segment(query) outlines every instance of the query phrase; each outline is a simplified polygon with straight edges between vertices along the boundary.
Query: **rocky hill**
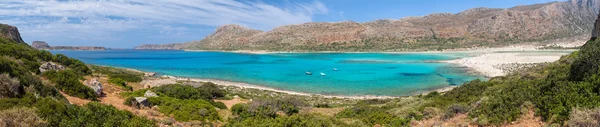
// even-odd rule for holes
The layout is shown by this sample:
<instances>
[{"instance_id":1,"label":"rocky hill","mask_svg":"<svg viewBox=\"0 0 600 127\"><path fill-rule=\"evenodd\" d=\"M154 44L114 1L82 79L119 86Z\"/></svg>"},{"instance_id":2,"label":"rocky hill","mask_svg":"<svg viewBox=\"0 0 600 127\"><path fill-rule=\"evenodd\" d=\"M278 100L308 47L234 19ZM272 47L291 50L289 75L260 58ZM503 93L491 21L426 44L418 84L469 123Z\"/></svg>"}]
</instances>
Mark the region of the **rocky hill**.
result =
<instances>
[{"instance_id":1,"label":"rocky hill","mask_svg":"<svg viewBox=\"0 0 600 127\"><path fill-rule=\"evenodd\" d=\"M21 43L25 43L22 39L18 30L16 27L0 23L0 38L7 39L9 40L7 41Z\"/></svg>"},{"instance_id":2,"label":"rocky hill","mask_svg":"<svg viewBox=\"0 0 600 127\"><path fill-rule=\"evenodd\" d=\"M48 50L106 50L106 48L105 47L91 46L50 46L44 41L33 41L31 46L37 49Z\"/></svg>"},{"instance_id":3,"label":"rocky hill","mask_svg":"<svg viewBox=\"0 0 600 127\"><path fill-rule=\"evenodd\" d=\"M279 51L414 51L435 50L459 48L488 47L504 46L519 43L547 43L557 41L587 40L600 7L600 0L573 0L565 2L556 2L515 7L506 9L476 8L455 14L441 13L418 17L409 17L396 20L383 19L370 22L360 23L350 21L333 23L325 22L315 22L277 27L270 31L263 32L236 25L221 26L212 34L199 41L176 44L160 45L143 45L136 49L184 49L207 50L256 50Z\"/></svg>"}]
</instances>

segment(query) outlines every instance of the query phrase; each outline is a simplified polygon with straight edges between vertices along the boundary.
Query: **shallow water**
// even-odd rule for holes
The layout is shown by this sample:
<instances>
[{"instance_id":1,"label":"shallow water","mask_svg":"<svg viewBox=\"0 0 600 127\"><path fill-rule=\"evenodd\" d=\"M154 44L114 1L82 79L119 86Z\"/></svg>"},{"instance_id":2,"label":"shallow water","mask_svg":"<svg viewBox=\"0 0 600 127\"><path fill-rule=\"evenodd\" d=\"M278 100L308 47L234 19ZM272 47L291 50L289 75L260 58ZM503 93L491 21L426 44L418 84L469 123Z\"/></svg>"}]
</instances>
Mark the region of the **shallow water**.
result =
<instances>
[{"instance_id":1,"label":"shallow water","mask_svg":"<svg viewBox=\"0 0 600 127\"><path fill-rule=\"evenodd\" d=\"M358 96L363 95L396 96L409 95L452 85L459 85L472 80L483 77L466 73L465 68L457 67L453 65L435 61L453 59L468 56L464 53L441 53L437 54L429 53L418 54L416 53L394 54L360 53L296 53L274 54L247 54L212 52L162 51L128 50L108 50L106 51L50 51L54 53L59 53L82 60L86 63L91 64L130 68L146 71L157 72L164 75L169 75L194 78L216 79L229 81L242 82L284 90L331 95L345 95ZM314 75L305 75L308 70ZM327 76L319 76L322 71ZM337 67L338 71L332 69Z\"/></svg>"}]
</instances>

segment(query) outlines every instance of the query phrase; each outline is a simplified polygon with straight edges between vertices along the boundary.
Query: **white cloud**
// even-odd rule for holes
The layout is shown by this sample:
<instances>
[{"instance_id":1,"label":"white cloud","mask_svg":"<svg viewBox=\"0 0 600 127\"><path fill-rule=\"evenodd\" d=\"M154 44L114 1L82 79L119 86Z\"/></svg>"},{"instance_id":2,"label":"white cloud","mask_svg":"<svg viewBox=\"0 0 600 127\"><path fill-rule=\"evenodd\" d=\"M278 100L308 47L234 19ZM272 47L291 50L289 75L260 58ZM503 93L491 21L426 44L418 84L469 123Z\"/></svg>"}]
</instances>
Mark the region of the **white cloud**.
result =
<instances>
[{"instance_id":1,"label":"white cloud","mask_svg":"<svg viewBox=\"0 0 600 127\"><path fill-rule=\"evenodd\" d=\"M215 27L227 24L237 24L255 29L268 30L280 25L297 24L312 21L312 16L316 14L325 14L329 10L321 3L316 1L312 2L285 2L285 5L273 5L258 1L250 2L242 2L231 0L171 0L167 1L159 0L106 0L98 1L94 0L74 1L57 1L1 0L0 5L0 22L18 26L24 36L32 38L77 38L84 41L92 39L103 40L118 40L126 36L114 33L138 32L155 33L159 35L150 34L146 36L180 36L188 34L197 35L189 32L203 31L194 29L199 28ZM68 39L61 39L68 42ZM203 37L193 37L199 39Z\"/></svg>"}]
</instances>

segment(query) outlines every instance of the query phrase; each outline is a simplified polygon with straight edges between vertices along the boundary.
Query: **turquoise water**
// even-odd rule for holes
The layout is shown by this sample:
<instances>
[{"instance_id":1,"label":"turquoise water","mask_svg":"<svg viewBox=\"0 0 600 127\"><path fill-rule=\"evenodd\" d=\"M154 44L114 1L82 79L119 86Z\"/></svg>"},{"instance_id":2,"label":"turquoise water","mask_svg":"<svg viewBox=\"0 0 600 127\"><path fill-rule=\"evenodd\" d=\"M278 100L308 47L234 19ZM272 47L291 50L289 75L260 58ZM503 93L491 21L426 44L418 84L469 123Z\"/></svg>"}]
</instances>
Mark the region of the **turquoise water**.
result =
<instances>
[{"instance_id":1,"label":"turquoise water","mask_svg":"<svg viewBox=\"0 0 600 127\"><path fill-rule=\"evenodd\" d=\"M456 67L450 64L435 62L441 60L448 60L466 56L467 54L456 53L452 54L416 54L412 53L402 54L381 54L328 53L324 54L316 53L270 54L247 54L211 52L161 51L127 50L109 50L107 51L50 51L79 59L89 64L105 65L109 66L131 68L145 71L156 72L165 75L169 75L194 78L214 79L249 83L284 90L331 95L350 95L354 96L361 95L398 96L409 95L452 85L458 85L482 77L466 73L465 68ZM306 75L305 71L310 71L314 75ZM325 73L327 76L320 76L320 72ZM338 71L332 69L337 67Z\"/></svg>"}]
</instances>

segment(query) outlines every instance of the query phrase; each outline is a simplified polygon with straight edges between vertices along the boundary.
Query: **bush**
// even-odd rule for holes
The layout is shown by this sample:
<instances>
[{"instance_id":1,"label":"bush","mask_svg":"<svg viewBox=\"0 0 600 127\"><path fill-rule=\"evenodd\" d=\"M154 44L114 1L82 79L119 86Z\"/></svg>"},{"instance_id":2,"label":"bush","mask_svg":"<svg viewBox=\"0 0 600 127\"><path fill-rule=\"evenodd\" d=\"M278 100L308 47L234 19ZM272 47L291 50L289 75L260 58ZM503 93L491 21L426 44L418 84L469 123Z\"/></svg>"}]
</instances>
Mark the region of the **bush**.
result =
<instances>
[{"instance_id":1,"label":"bush","mask_svg":"<svg viewBox=\"0 0 600 127\"><path fill-rule=\"evenodd\" d=\"M23 107L15 107L17 108L13 108L6 110L4 110L0 111L0 126L7 127L37 127L48 126L48 123L41 118L36 114L35 115L36 110L34 109Z\"/></svg>"},{"instance_id":2,"label":"bush","mask_svg":"<svg viewBox=\"0 0 600 127\"><path fill-rule=\"evenodd\" d=\"M9 75L5 74L0 74L0 98L7 98L18 97L22 95L24 93L23 88L22 88L18 79L12 78Z\"/></svg>"},{"instance_id":3,"label":"bush","mask_svg":"<svg viewBox=\"0 0 600 127\"><path fill-rule=\"evenodd\" d=\"M209 102L202 100L185 100L177 99L169 97L152 97L148 98L151 106L159 106L159 111L165 114L172 115L176 120L181 121L188 121L197 120L201 121L206 120L221 120L217 112L213 106Z\"/></svg>"},{"instance_id":4,"label":"bush","mask_svg":"<svg viewBox=\"0 0 600 127\"><path fill-rule=\"evenodd\" d=\"M600 63L600 39L594 39L596 40L591 40L582 46L578 54L578 56L575 60L571 66L570 72L569 75L569 79L572 81L582 81L586 78L598 73L599 69L598 70Z\"/></svg>"},{"instance_id":5,"label":"bush","mask_svg":"<svg viewBox=\"0 0 600 127\"><path fill-rule=\"evenodd\" d=\"M445 115L444 113L443 119L448 119L453 117L457 114L463 114L468 112L468 108L466 106L458 104L454 104L452 105L447 109Z\"/></svg>"},{"instance_id":6,"label":"bush","mask_svg":"<svg viewBox=\"0 0 600 127\"><path fill-rule=\"evenodd\" d=\"M55 83L57 88L72 96L93 100L96 100L98 96L97 95L93 89L87 86L86 86L79 81L80 76L78 75L74 72L70 70L66 70L62 71L47 71L43 73L44 76L54 83Z\"/></svg>"},{"instance_id":7,"label":"bush","mask_svg":"<svg viewBox=\"0 0 600 127\"><path fill-rule=\"evenodd\" d=\"M122 78L111 78L110 80L109 78L109 82L113 84L117 85L129 91L133 91L133 88L132 87L127 85L127 81L126 83L125 80L120 79Z\"/></svg>"},{"instance_id":8,"label":"bush","mask_svg":"<svg viewBox=\"0 0 600 127\"><path fill-rule=\"evenodd\" d=\"M220 109L227 109L226 105L222 102L209 101L211 104L212 105Z\"/></svg>"}]
</instances>

